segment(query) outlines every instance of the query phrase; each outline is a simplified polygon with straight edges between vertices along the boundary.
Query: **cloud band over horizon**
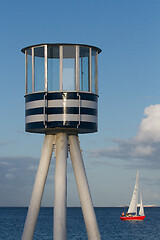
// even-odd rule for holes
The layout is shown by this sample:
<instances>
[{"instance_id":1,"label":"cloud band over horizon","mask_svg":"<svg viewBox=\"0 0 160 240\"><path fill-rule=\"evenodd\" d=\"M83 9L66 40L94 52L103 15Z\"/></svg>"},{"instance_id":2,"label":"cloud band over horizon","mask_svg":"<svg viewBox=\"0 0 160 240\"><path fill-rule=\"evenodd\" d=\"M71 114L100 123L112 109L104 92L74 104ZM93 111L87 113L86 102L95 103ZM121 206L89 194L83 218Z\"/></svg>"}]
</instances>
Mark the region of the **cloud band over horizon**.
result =
<instances>
[{"instance_id":1,"label":"cloud band over horizon","mask_svg":"<svg viewBox=\"0 0 160 240\"><path fill-rule=\"evenodd\" d=\"M160 160L159 162L160 154L160 104L155 104L157 105L151 105L145 108L144 110L144 114L145 118L143 118L138 129L137 135L130 139L125 140L123 139L112 139L112 142L116 145L112 147L106 147L108 148L90 150L89 152L90 156L95 158L104 157L108 157L118 159L128 160L132 161L138 165L147 168L160 169Z\"/></svg>"}]
</instances>

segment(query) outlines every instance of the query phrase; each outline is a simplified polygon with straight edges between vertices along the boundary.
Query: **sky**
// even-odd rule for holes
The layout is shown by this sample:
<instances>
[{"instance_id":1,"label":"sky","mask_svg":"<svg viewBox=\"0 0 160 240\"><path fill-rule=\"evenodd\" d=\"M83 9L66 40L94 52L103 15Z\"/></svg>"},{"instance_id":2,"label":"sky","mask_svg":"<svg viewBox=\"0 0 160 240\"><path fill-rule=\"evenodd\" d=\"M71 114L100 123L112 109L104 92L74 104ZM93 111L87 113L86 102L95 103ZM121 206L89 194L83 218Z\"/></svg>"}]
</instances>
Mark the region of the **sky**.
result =
<instances>
[{"instance_id":1,"label":"sky","mask_svg":"<svg viewBox=\"0 0 160 240\"><path fill-rule=\"evenodd\" d=\"M93 134L80 135L80 142L87 175L94 206L102 207L129 205L135 181L137 168L139 169L141 190L144 204L153 204L160 205L160 73L160 1L156 0L87 0L45 0L11 1L7 0L1 2L0 15L0 101L1 118L0 133L0 206L28 206L41 153L44 135L27 133L25 131L24 105L25 85L25 56L20 50L26 46L43 43L76 43L93 45L102 49L98 59L99 91L98 132ZM70 158L68 158L67 175L67 206L79 206L80 204ZM54 206L54 179L55 159L53 154L42 201L42 206Z\"/></svg>"}]
</instances>

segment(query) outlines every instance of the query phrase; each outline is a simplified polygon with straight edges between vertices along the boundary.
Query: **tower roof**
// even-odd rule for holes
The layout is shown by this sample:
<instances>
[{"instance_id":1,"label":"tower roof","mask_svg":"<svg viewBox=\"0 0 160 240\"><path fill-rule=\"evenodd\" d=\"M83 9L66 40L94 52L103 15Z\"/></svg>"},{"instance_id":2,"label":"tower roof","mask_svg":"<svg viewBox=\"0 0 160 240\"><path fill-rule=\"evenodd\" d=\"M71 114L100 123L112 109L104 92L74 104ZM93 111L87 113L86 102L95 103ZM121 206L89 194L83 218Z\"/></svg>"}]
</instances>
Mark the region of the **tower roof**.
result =
<instances>
[{"instance_id":1,"label":"tower roof","mask_svg":"<svg viewBox=\"0 0 160 240\"><path fill-rule=\"evenodd\" d=\"M81 47L90 47L96 50L97 52L98 50L98 55L102 50L99 48L91 45L81 44L66 43L40 43L42 44L31 45L21 49L22 52L25 53L25 50L29 49L33 47L37 47L45 45L50 46L68 46L66 45L71 46L75 46L77 45Z\"/></svg>"}]
</instances>

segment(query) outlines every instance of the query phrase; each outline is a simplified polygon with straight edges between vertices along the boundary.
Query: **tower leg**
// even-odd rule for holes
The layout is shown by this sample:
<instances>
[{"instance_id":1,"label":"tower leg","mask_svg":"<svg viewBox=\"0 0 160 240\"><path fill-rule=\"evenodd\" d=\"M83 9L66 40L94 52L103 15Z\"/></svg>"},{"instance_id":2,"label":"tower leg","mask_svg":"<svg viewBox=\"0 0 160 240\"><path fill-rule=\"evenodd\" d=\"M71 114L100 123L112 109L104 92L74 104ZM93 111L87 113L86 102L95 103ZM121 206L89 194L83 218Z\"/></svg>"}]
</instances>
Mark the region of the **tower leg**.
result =
<instances>
[{"instance_id":1,"label":"tower leg","mask_svg":"<svg viewBox=\"0 0 160 240\"><path fill-rule=\"evenodd\" d=\"M68 143L68 138L66 133L58 133L56 136L56 157L55 178L55 186L54 207L54 232L53 237L54 235L54 240L65 240L67 239L66 220L66 205L67 185L67 174L66 167L67 163Z\"/></svg>"},{"instance_id":2,"label":"tower leg","mask_svg":"<svg viewBox=\"0 0 160 240\"><path fill-rule=\"evenodd\" d=\"M77 135L71 135L69 136L70 150L70 154L75 176L78 190L81 204L85 223L88 237L89 240L101 240L100 235L93 206L90 193L86 175L82 157L79 144L78 137Z\"/></svg>"},{"instance_id":3,"label":"tower leg","mask_svg":"<svg viewBox=\"0 0 160 240\"><path fill-rule=\"evenodd\" d=\"M41 157L39 164L34 185L31 199L30 204L28 210L27 216L24 228L23 234L21 239L24 240L32 240L33 238L35 228L39 212L40 206L44 188L47 175L49 167L53 149L54 135L46 135L44 140Z\"/></svg>"}]
</instances>

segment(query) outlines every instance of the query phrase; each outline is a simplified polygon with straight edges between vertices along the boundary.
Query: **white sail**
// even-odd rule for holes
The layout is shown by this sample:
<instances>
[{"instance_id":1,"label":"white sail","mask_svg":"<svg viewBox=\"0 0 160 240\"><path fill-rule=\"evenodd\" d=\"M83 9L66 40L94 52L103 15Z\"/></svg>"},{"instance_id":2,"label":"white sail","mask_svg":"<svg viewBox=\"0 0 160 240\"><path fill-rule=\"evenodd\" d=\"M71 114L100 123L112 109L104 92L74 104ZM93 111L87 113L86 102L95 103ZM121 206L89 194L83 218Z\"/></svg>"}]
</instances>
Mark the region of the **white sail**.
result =
<instances>
[{"instance_id":1,"label":"white sail","mask_svg":"<svg viewBox=\"0 0 160 240\"><path fill-rule=\"evenodd\" d=\"M142 194L140 192L140 206L139 215L141 216L145 216L144 211L143 203L142 198Z\"/></svg>"},{"instance_id":2,"label":"white sail","mask_svg":"<svg viewBox=\"0 0 160 240\"><path fill-rule=\"evenodd\" d=\"M137 211L138 197L138 191L139 177L139 172L137 169L137 173L135 185L132 197L128 211L128 213L136 213L137 216Z\"/></svg>"}]
</instances>

